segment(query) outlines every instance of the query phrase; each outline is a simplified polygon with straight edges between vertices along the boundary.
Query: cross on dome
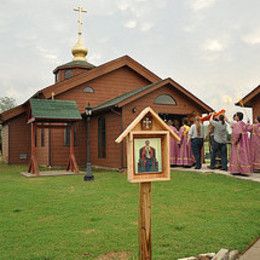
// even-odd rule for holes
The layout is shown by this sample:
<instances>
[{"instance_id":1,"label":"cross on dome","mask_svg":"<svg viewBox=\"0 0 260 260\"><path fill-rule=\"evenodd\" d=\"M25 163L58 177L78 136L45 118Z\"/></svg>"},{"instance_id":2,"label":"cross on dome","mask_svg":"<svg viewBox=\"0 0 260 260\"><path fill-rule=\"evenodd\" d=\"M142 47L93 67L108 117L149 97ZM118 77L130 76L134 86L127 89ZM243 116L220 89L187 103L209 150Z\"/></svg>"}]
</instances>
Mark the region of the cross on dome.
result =
<instances>
[{"instance_id":1,"label":"cross on dome","mask_svg":"<svg viewBox=\"0 0 260 260\"><path fill-rule=\"evenodd\" d=\"M78 39L75 45L72 49L73 59L75 61L86 61L86 57L88 52L88 50L84 45L84 43L82 37L82 31L83 25L82 14L88 12L82 7L78 7L73 9L74 11L78 12L78 21L77 19L78 25Z\"/></svg>"}]
</instances>

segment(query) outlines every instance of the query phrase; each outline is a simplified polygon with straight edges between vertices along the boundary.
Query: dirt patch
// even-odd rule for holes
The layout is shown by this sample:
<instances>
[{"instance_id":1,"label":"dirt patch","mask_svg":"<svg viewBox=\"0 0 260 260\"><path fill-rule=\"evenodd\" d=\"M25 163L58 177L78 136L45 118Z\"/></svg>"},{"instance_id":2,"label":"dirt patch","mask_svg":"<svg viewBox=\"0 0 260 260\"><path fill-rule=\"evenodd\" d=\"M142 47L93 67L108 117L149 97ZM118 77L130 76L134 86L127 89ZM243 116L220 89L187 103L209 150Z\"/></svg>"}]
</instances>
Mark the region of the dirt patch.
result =
<instances>
[{"instance_id":1,"label":"dirt patch","mask_svg":"<svg viewBox=\"0 0 260 260\"><path fill-rule=\"evenodd\" d=\"M109 252L109 253L102 255L98 257L97 256L97 260L128 260L130 257L130 253L126 252Z\"/></svg>"},{"instance_id":2,"label":"dirt patch","mask_svg":"<svg viewBox=\"0 0 260 260\"><path fill-rule=\"evenodd\" d=\"M85 229L87 230L82 230L82 233L87 234L95 233L95 229Z\"/></svg>"}]
</instances>

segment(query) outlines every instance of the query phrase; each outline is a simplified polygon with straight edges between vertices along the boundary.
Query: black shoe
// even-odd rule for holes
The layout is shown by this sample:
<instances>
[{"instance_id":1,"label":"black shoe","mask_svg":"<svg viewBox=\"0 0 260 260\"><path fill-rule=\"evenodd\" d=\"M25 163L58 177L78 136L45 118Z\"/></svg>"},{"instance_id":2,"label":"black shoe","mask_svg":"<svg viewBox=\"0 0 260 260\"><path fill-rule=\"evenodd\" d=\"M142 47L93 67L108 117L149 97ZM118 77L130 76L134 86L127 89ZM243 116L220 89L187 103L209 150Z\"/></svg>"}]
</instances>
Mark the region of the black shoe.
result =
<instances>
[{"instance_id":1,"label":"black shoe","mask_svg":"<svg viewBox=\"0 0 260 260\"><path fill-rule=\"evenodd\" d=\"M217 168L211 166L207 166L208 169L212 169L213 170Z\"/></svg>"},{"instance_id":2,"label":"black shoe","mask_svg":"<svg viewBox=\"0 0 260 260\"><path fill-rule=\"evenodd\" d=\"M226 168L221 168L222 171L228 171L228 169Z\"/></svg>"}]
</instances>

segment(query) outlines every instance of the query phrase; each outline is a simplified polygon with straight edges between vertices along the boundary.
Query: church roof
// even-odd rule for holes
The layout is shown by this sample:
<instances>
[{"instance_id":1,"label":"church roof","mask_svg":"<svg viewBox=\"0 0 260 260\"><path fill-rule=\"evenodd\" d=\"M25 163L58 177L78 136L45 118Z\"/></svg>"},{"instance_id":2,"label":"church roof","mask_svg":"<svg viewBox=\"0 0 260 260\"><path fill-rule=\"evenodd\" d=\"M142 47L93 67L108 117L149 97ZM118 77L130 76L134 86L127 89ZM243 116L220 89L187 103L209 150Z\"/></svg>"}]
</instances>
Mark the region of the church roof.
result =
<instances>
[{"instance_id":1,"label":"church roof","mask_svg":"<svg viewBox=\"0 0 260 260\"><path fill-rule=\"evenodd\" d=\"M80 120L82 119L76 103L75 101L61 100L57 100L37 99L30 99L31 115L31 119L29 120L30 122L37 121L64 121L62 122L71 121L75 121Z\"/></svg>"},{"instance_id":2,"label":"church roof","mask_svg":"<svg viewBox=\"0 0 260 260\"><path fill-rule=\"evenodd\" d=\"M96 68L96 66L87 62L88 61L77 60L73 60L75 61L72 61L68 63L58 66L53 72L55 74L58 70L63 69L78 68L82 68L90 70L91 69Z\"/></svg>"},{"instance_id":3,"label":"church roof","mask_svg":"<svg viewBox=\"0 0 260 260\"><path fill-rule=\"evenodd\" d=\"M145 95L150 93L155 90L162 87L167 86L174 88L178 90L187 97L200 106L205 113L208 113L213 111L213 109L191 93L176 82L170 78L168 78L134 90L126 93L110 100L103 103L93 108L93 112L95 112L108 109L115 106L120 107L121 107Z\"/></svg>"},{"instance_id":4,"label":"church roof","mask_svg":"<svg viewBox=\"0 0 260 260\"><path fill-rule=\"evenodd\" d=\"M93 108L93 112L103 110L110 108L135 95L144 91L145 90L150 88L158 83L159 82L156 82L148 85L131 91L121 95L117 97L103 103Z\"/></svg>"},{"instance_id":5,"label":"church roof","mask_svg":"<svg viewBox=\"0 0 260 260\"><path fill-rule=\"evenodd\" d=\"M249 107L253 106L252 105L252 103L253 99L257 97L260 93L260 85L259 85L249 93L235 104L236 105L244 107L244 106Z\"/></svg>"},{"instance_id":6,"label":"church roof","mask_svg":"<svg viewBox=\"0 0 260 260\"><path fill-rule=\"evenodd\" d=\"M51 98L53 93L55 93L55 96L70 90L78 86L96 78L106 74L123 67L127 66L151 82L155 82L161 79L161 78L133 59L126 55L113 60L112 60L85 72L75 76L65 81L58 82L54 84L40 90L33 95L32 98L41 97L47 99ZM11 110L6 111L0 114L0 121L4 122L26 111L26 105L29 100ZM76 61L73 61L67 64L76 64ZM77 60L77 65L82 64L80 60L79 64ZM65 65L68 66L66 64L59 66L61 67Z\"/></svg>"},{"instance_id":7,"label":"church roof","mask_svg":"<svg viewBox=\"0 0 260 260\"><path fill-rule=\"evenodd\" d=\"M45 88L37 92L36 94L42 94L46 98L50 98L55 91L55 96L65 92L74 88L89 81L123 67L127 66L151 82L154 82L162 79L130 57L126 55L108 62L101 65L91 70L89 70L84 73L82 73L64 81L59 82Z\"/></svg>"}]
</instances>

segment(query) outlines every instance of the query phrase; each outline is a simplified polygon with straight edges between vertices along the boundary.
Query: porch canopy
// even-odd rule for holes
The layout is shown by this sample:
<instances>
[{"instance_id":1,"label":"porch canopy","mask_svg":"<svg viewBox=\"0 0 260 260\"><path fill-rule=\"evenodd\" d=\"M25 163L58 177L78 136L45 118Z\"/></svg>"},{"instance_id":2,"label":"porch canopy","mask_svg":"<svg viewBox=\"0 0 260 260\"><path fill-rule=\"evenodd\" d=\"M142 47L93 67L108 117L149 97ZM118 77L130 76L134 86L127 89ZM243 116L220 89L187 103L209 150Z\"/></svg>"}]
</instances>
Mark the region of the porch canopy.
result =
<instances>
[{"instance_id":1,"label":"porch canopy","mask_svg":"<svg viewBox=\"0 0 260 260\"><path fill-rule=\"evenodd\" d=\"M67 170L70 170L74 172L78 172L78 166L75 158L74 149L74 122L82 120L82 118L78 109L75 101L61 100L37 99L32 98L29 102L30 106L29 119L28 121L31 125L31 157L28 172L34 174L39 175L39 168L36 155L35 134L36 128L64 128L70 125L70 147L69 160Z\"/></svg>"}]
</instances>

